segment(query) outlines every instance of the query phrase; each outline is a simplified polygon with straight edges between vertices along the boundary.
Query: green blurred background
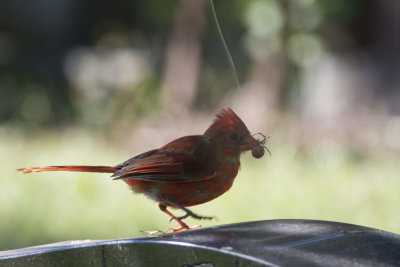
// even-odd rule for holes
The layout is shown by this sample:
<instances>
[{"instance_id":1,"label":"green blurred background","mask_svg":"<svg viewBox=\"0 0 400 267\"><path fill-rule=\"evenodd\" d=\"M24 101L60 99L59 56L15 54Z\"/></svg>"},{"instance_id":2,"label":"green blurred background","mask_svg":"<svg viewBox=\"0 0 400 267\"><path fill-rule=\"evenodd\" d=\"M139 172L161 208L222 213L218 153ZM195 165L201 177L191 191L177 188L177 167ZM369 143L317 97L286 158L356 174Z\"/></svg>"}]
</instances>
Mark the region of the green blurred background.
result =
<instances>
[{"instance_id":1,"label":"green blurred background","mask_svg":"<svg viewBox=\"0 0 400 267\"><path fill-rule=\"evenodd\" d=\"M218 216L217 220L200 222L205 226L254 220L295 218L329 220L363 225L400 233L400 216L398 212L400 184L400 2L396 0L214 0L221 27L234 60L241 85L238 89L217 31L208 0L148 1L82 1L76 0L0 1L0 250L9 249L75 239L112 239L144 236L141 230L165 229L176 226L154 203L142 196L132 194L124 182L111 180L107 174L64 173L18 174L15 169L23 167L66 164L115 165L131 157L184 135L202 133L212 121L217 111L224 107L232 107L253 133L260 132L271 136L268 146L273 155L257 159L243 154L241 170L231 190L216 200L193 208L196 213L207 216ZM199 223L189 219L191 225Z\"/></svg>"}]
</instances>

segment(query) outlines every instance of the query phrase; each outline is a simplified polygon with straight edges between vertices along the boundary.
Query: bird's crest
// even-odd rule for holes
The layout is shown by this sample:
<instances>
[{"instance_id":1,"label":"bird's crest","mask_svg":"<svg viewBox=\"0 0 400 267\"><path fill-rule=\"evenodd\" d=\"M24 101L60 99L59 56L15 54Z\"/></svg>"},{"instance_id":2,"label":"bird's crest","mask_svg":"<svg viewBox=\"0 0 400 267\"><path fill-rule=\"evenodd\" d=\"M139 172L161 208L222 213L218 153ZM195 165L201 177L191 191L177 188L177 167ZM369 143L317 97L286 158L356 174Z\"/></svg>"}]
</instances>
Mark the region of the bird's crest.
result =
<instances>
[{"instance_id":1,"label":"bird's crest","mask_svg":"<svg viewBox=\"0 0 400 267\"><path fill-rule=\"evenodd\" d=\"M222 109L217 115L212 125L205 131L204 135L209 135L214 131L218 130L219 129L240 129L245 131L248 129L247 128L243 121L235 114L231 108L226 108L228 109Z\"/></svg>"}]
</instances>

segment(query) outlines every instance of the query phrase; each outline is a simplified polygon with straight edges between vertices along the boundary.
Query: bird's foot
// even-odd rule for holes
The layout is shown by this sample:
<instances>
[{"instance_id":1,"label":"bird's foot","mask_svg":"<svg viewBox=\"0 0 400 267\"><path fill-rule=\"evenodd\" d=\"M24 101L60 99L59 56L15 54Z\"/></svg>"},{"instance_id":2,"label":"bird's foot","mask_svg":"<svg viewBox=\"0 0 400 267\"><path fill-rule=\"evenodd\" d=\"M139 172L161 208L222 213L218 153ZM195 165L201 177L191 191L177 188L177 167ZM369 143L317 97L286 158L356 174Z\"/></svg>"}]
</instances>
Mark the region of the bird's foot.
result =
<instances>
[{"instance_id":1,"label":"bird's foot","mask_svg":"<svg viewBox=\"0 0 400 267\"><path fill-rule=\"evenodd\" d=\"M201 227L201 225L195 225L193 226L188 226L187 228L182 226L181 226L177 228L168 228L168 232L170 230L172 230L172 232L178 232L184 230L188 230L197 229Z\"/></svg>"}]
</instances>

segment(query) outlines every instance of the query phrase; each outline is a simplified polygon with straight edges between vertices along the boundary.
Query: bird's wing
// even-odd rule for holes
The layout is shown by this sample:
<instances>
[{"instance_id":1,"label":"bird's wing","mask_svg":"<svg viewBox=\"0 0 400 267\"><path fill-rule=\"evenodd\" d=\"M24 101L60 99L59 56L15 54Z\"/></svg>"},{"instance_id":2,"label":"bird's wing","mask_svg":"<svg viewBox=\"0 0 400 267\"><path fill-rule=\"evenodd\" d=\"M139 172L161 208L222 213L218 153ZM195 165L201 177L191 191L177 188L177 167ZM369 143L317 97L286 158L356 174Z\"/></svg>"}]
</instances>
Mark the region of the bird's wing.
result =
<instances>
[{"instance_id":1,"label":"bird's wing","mask_svg":"<svg viewBox=\"0 0 400 267\"><path fill-rule=\"evenodd\" d=\"M113 175L114 179L135 179L144 181L165 182L187 182L205 180L214 177L218 166L218 162L214 151L203 142L196 139L191 142L181 142L186 140L179 139L174 141L162 148L150 151L135 157L117 166L118 170ZM188 143L191 144L192 147L188 147Z\"/></svg>"}]
</instances>

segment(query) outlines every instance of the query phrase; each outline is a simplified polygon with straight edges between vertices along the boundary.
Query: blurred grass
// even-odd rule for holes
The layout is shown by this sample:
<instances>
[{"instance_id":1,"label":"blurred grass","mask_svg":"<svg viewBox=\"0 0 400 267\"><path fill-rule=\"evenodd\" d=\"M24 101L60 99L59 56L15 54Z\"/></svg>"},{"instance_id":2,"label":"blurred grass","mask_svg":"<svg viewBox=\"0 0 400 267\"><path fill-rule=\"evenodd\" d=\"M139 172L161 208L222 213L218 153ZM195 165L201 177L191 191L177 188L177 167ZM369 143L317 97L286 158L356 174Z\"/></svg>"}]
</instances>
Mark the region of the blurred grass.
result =
<instances>
[{"instance_id":1,"label":"blurred grass","mask_svg":"<svg viewBox=\"0 0 400 267\"><path fill-rule=\"evenodd\" d=\"M12 128L2 127L0 131L0 250L9 249L75 239L107 239L137 237L145 235L139 230L166 229L177 225L160 211L155 203L138 194L134 196L123 182L111 180L108 174L50 172L25 175L14 172L17 168L33 166L75 164L102 165L114 165L144 151L131 151L120 144L89 131L68 129L64 131L31 133ZM207 216L216 215L218 220L200 222L206 226L255 220L297 218L327 220L358 224L393 232L400 233L400 217L397 206L400 201L400 168L396 156L359 155L329 142L318 144L306 150L301 150L288 142L272 140L269 147L273 154L257 160L248 153L242 156L242 167L232 189L214 201L191 208L198 214ZM193 225L199 222L189 219L188 224Z\"/></svg>"}]
</instances>

